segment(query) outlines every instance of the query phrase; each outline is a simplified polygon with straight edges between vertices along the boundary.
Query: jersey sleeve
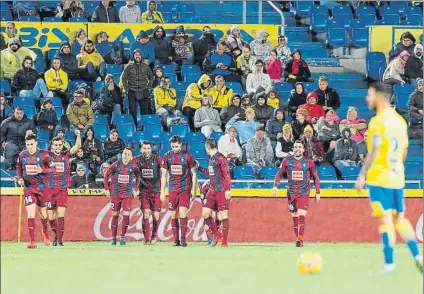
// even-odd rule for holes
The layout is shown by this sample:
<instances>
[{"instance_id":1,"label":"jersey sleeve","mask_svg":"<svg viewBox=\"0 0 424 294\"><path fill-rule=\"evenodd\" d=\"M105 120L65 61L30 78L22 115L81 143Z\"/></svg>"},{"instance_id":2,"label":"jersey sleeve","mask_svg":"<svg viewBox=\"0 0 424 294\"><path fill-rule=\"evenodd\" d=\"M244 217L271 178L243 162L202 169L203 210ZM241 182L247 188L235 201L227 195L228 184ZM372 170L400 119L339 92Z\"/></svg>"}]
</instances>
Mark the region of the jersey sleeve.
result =
<instances>
[{"instance_id":1,"label":"jersey sleeve","mask_svg":"<svg viewBox=\"0 0 424 294\"><path fill-rule=\"evenodd\" d=\"M198 170L199 168L199 171L205 174L209 174L209 172L208 168L204 167L203 167L199 165Z\"/></svg>"},{"instance_id":2,"label":"jersey sleeve","mask_svg":"<svg viewBox=\"0 0 424 294\"><path fill-rule=\"evenodd\" d=\"M161 167L167 170L169 169L168 159L169 155L170 154L166 153L163 158L162 161Z\"/></svg>"},{"instance_id":3,"label":"jersey sleeve","mask_svg":"<svg viewBox=\"0 0 424 294\"><path fill-rule=\"evenodd\" d=\"M320 181L317 172L315 164L312 159L308 159L309 170L314 182L316 193L320 194Z\"/></svg>"},{"instance_id":4,"label":"jersey sleeve","mask_svg":"<svg viewBox=\"0 0 424 294\"><path fill-rule=\"evenodd\" d=\"M55 171L55 168L51 157L49 152L44 151L42 154L42 166L41 166L43 175L44 174L48 174Z\"/></svg>"},{"instance_id":5,"label":"jersey sleeve","mask_svg":"<svg viewBox=\"0 0 424 294\"><path fill-rule=\"evenodd\" d=\"M274 182L274 188L277 188L281 180L281 178L283 175L287 170L288 159L286 157L281 164L280 167L280 168L277 174L276 175Z\"/></svg>"},{"instance_id":6,"label":"jersey sleeve","mask_svg":"<svg viewBox=\"0 0 424 294\"><path fill-rule=\"evenodd\" d=\"M221 184L225 191L230 191L231 187L231 178L227 160L224 156L219 156L218 159L219 166L221 174Z\"/></svg>"},{"instance_id":7,"label":"jersey sleeve","mask_svg":"<svg viewBox=\"0 0 424 294\"><path fill-rule=\"evenodd\" d=\"M376 119L372 119L369 125L368 132L367 130L368 137L371 143L369 146L368 152L371 152L373 146L374 147L378 147L382 144L382 140L384 132L384 127L382 123L381 123Z\"/></svg>"},{"instance_id":8,"label":"jersey sleeve","mask_svg":"<svg viewBox=\"0 0 424 294\"><path fill-rule=\"evenodd\" d=\"M196 163L193 157L190 153L187 153L187 163L188 169L191 169L196 166Z\"/></svg>"},{"instance_id":9,"label":"jersey sleeve","mask_svg":"<svg viewBox=\"0 0 424 294\"><path fill-rule=\"evenodd\" d=\"M108 168L104 176L104 188L105 190L109 190L109 179L110 175L115 173L116 168L117 164L117 162L115 162Z\"/></svg>"},{"instance_id":10,"label":"jersey sleeve","mask_svg":"<svg viewBox=\"0 0 424 294\"><path fill-rule=\"evenodd\" d=\"M141 180L141 174L138 163L137 158L132 162L132 164L133 172L135 180L135 184L136 186L132 188L135 189L138 187L139 187Z\"/></svg>"},{"instance_id":11,"label":"jersey sleeve","mask_svg":"<svg viewBox=\"0 0 424 294\"><path fill-rule=\"evenodd\" d=\"M17 164L17 174L19 178L22 178L23 176L23 172L22 155L23 153L21 152L18 157Z\"/></svg>"}]
</instances>

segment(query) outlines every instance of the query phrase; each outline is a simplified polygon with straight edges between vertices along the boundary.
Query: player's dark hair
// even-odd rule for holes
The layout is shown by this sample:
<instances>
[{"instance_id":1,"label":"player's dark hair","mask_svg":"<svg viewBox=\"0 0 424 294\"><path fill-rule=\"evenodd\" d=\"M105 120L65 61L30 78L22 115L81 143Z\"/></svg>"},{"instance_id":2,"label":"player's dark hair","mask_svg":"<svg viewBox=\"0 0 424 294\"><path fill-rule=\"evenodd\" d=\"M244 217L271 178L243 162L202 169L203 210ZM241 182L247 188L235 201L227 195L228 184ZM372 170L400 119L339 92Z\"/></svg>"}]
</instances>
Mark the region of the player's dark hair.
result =
<instances>
[{"instance_id":1,"label":"player's dark hair","mask_svg":"<svg viewBox=\"0 0 424 294\"><path fill-rule=\"evenodd\" d=\"M140 148L144 145L150 145L151 147L151 145L150 141L146 140L144 140L140 143L139 148Z\"/></svg>"},{"instance_id":2,"label":"player's dark hair","mask_svg":"<svg viewBox=\"0 0 424 294\"><path fill-rule=\"evenodd\" d=\"M218 147L218 145L217 141L213 138L208 138L205 143L210 149L217 149Z\"/></svg>"},{"instance_id":3,"label":"player's dark hair","mask_svg":"<svg viewBox=\"0 0 424 294\"><path fill-rule=\"evenodd\" d=\"M15 109L15 111L23 111L23 108L19 106L18 105Z\"/></svg>"},{"instance_id":4,"label":"player's dark hair","mask_svg":"<svg viewBox=\"0 0 424 294\"><path fill-rule=\"evenodd\" d=\"M182 144L182 140L180 136L179 135L175 135L171 137L169 141L170 144L175 143L177 143Z\"/></svg>"},{"instance_id":5,"label":"player's dark hair","mask_svg":"<svg viewBox=\"0 0 424 294\"><path fill-rule=\"evenodd\" d=\"M62 141L63 143L64 139L61 137L55 136L52 140L52 142L57 141Z\"/></svg>"},{"instance_id":6,"label":"player's dark hair","mask_svg":"<svg viewBox=\"0 0 424 294\"><path fill-rule=\"evenodd\" d=\"M33 140L37 141L37 138L35 134L29 134L25 136L25 141L28 141Z\"/></svg>"},{"instance_id":7,"label":"player's dark hair","mask_svg":"<svg viewBox=\"0 0 424 294\"><path fill-rule=\"evenodd\" d=\"M301 144L303 147L303 143L299 140L297 140L293 143L296 144Z\"/></svg>"},{"instance_id":8,"label":"player's dark hair","mask_svg":"<svg viewBox=\"0 0 424 294\"><path fill-rule=\"evenodd\" d=\"M132 155L133 153L133 152L132 148L128 147L125 147L123 150L123 152L126 150L130 151Z\"/></svg>"},{"instance_id":9,"label":"player's dark hair","mask_svg":"<svg viewBox=\"0 0 424 294\"><path fill-rule=\"evenodd\" d=\"M375 89L376 92L379 93L383 94L387 99L391 99L392 95L393 95L393 91L391 86L383 83L381 82L374 82L368 87Z\"/></svg>"},{"instance_id":10,"label":"player's dark hair","mask_svg":"<svg viewBox=\"0 0 424 294\"><path fill-rule=\"evenodd\" d=\"M117 129L111 129L110 132L110 134L115 133L117 133L119 136L119 131L118 133Z\"/></svg>"}]
</instances>

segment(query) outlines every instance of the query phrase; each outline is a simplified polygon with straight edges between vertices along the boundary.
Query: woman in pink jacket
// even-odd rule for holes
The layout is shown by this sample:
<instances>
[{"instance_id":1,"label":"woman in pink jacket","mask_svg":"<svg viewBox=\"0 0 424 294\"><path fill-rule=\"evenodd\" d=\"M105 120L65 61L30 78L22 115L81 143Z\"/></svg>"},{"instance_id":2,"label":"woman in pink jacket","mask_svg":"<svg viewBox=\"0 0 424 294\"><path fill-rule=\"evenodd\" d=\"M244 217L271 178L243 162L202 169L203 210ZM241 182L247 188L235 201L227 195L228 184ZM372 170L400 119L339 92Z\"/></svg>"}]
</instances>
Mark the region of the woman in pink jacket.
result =
<instances>
[{"instance_id":1,"label":"woman in pink jacket","mask_svg":"<svg viewBox=\"0 0 424 294\"><path fill-rule=\"evenodd\" d=\"M282 63L277 57L277 52L274 48L274 50L272 50L269 58L267 62L266 63L266 71L269 76L270 76L271 80L275 82L279 82L282 81Z\"/></svg>"}]
</instances>

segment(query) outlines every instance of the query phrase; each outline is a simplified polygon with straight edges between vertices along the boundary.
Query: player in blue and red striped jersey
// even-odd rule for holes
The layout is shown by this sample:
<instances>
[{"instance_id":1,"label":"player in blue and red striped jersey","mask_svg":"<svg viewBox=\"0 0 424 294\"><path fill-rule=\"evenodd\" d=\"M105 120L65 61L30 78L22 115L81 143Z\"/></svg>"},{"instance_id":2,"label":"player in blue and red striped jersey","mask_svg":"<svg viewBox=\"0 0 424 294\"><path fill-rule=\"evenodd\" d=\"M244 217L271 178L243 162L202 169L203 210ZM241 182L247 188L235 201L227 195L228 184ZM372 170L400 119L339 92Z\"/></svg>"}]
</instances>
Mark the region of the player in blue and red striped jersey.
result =
<instances>
[{"instance_id":1,"label":"player in blue and red striped jersey","mask_svg":"<svg viewBox=\"0 0 424 294\"><path fill-rule=\"evenodd\" d=\"M70 156L78 152L82 145L80 131L76 129L75 133L76 137L76 143L72 148L66 151L63 151L64 141L62 137L56 137L52 139L50 156L54 167L54 171L48 175L48 184L52 201L52 207L47 207L47 211L51 228L55 235L53 246L63 246L62 238L64 233L64 227L65 221L64 221L67 204L67 197L68 195L67 190L71 185L71 181ZM56 223L56 217L57 216L58 220Z\"/></svg>"},{"instance_id":2,"label":"player in blue and red striped jersey","mask_svg":"<svg viewBox=\"0 0 424 294\"><path fill-rule=\"evenodd\" d=\"M156 242L158 227L160 223L160 213L162 205L162 201L160 199L161 161L160 157L152 153L151 143L148 141L143 141L140 145L140 147L142 154L134 158L133 163L137 166L140 177L140 184L139 189L140 193L139 197L143 214L142 228L144 237L144 244L149 244L154 245ZM150 225L149 220L151 212L153 212L153 223L152 232L150 236Z\"/></svg>"},{"instance_id":3,"label":"player in blue and red striped jersey","mask_svg":"<svg viewBox=\"0 0 424 294\"><path fill-rule=\"evenodd\" d=\"M304 152L303 144L299 141L295 141L293 148L294 155L286 157L281 164L280 168L275 178L272 193L275 197L277 193L277 188L280 182L282 175L286 173L288 182L287 189L288 207L292 216L294 225L294 231L297 238L296 247L303 247L303 240L306 224L306 216L309 203L310 187L310 178L312 177L314 181L316 193L315 196L315 202L319 204L320 196L320 185L319 178L316 171L315 165L312 159L303 156Z\"/></svg>"},{"instance_id":4,"label":"player in blue and red striped jersey","mask_svg":"<svg viewBox=\"0 0 424 294\"><path fill-rule=\"evenodd\" d=\"M28 221L28 226L30 241L27 248L33 249L37 248L35 240L35 218L37 205L43 227L43 232L44 244L48 246L50 245L50 238L48 232L48 220L46 208L47 207L51 206L51 199L46 187L47 177L53 170L50 166L51 160L50 156L48 152L37 149L37 142L36 135L32 134L28 134L25 138L26 149L19 154L17 165L17 174L19 178L18 183L20 186L24 186L24 203L26 208Z\"/></svg>"},{"instance_id":5,"label":"player in blue and red striped jersey","mask_svg":"<svg viewBox=\"0 0 424 294\"><path fill-rule=\"evenodd\" d=\"M210 189L206 195L202 210L202 215L205 222L212 231L214 238L211 245L215 246L222 237L221 247L227 247L228 241L229 224L228 213L231 196L231 177L226 157L222 153L218 152L218 145L215 139L210 138L206 140L205 147L208 154L210 156L208 168L198 166L201 172L209 174L210 180ZM216 206L218 209L218 217L222 223L222 234L217 230L217 226L211 214Z\"/></svg>"},{"instance_id":6,"label":"player in blue and red striped jersey","mask_svg":"<svg viewBox=\"0 0 424 294\"><path fill-rule=\"evenodd\" d=\"M182 142L180 136L173 136L170 140L171 150L164 155L162 162L161 195L161 201L165 201L165 187L168 181L168 174L169 176L169 183L168 187L169 195L169 210L172 212L171 217L171 223L174 239L174 246L181 246L186 247L187 217L187 213L190 203L190 193L192 201L196 196L197 180L196 163L193 157L190 153L181 150ZM179 234L179 229L181 226L181 240Z\"/></svg>"},{"instance_id":7,"label":"player in blue and red striped jersey","mask_svg":"<svg viewBox=\"0 0 424 294\"><path fill-rule=\"evenodd\" d=\"M111 245L116 245L116 241L119 215L122 207L122 214L123 218L122 227L122 233L120 239L120 245L126 245L125 235L129 224L129 216L131 211L132 199L138 196L139 176L136 167L132 164L133 154L132 149L126 147L123 151L121 160L117 161L111 165L104 175L104 188L106 197L111 197L112 219L111 225L112 229L112 238Z\"/></svg>"}]
</instances>

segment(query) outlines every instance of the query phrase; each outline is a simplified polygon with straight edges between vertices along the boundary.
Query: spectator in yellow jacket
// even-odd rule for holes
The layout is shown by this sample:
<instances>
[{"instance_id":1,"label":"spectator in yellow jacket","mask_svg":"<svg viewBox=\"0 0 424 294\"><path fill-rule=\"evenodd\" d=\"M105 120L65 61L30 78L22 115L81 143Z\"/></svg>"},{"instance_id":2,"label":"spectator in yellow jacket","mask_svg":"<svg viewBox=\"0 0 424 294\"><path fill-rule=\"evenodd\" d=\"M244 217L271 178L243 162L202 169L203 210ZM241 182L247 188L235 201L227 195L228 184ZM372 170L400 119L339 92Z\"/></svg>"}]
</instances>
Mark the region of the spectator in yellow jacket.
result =
<instances>
[{"instance_id":1,"label":"spectator in yellow jacket","mask_svg":"<svg viewBox=\"0 0 424 294\"><path fill-rule=\"evenodd\" d=\"M80 77L87 82L91 82L96 80L100 81L106 74L106 64L101 54L97 52L94 44L92 40L87 40L81 50L81 52L77 56L78 67L80 71Z\"/></svg>"},{"instance_id":2,"label":"spectator in yellow jacket","mask_svg":"<svg viewBox=\"0 0 424 294\"><path fill-rule=\"evenodd\" d=\"M273 86L267 96L267 104L275 109L280 107L280 98L277 89L274 87Z\"/></svg>"},{"instance_id":3,"label":"spectator in yellow jacket","mask_svg":"<svg viewBox=\"0 0 424 294\"><path fill-rule=\"evenodd\" d=\"M141 16L141 22L150 24L153 23L165 23L164 19L163 18L162 13L156 10L156 2L154 1L148 1L147 6L147 11L143 12Z\"/></svg>"},{"instance_id":4,"label":"spectator in yellow jacket","mask_svg":"<svg viewBox=\"0 0 424 294\"><path fill-rule=\"evenodd\" d=\"M45 79L48 90L54 92L54 95L61 98L65 110L69 102L69 98L67 94L68 82L68 76L66 72L61 69L61 61L59 57L55 57L52 61L52 68L45 73Z\"/></svg>"},{"instance_id":5,"label":"spectator in yellow jacket","mask_svg":"<svg viewBox=\"0 0 424 294\"><path fill-rule=\"evenodd\" d=\"M205 94L209 94L210 89L212 82L209 76L205 74L203 74L197 83L193 83L188 86L182 107L183 113L188 119L190 128L194 131L194 116L197 109L201 107L201 102L202 98Z\"/></svg>"},{"instance_id":6,"label":"spectator in yellow jacket","mask_svg":"<svg viewBox=\"0 0 424 294\"><path fill-rule=\"evenodd\" d=\"M22 64L26 56L30 56L34 63L37 56L33 51L27 48L23 47L19 39L17 38L11 38L8 43L8 47L0 52L1 58L1 64L0 62L1 70L0 79L6 78L11 80L17 71L22 68Z\"/></svg>"},{"instance_id":7,"label":"spectator in yellow jacket","mask_svg":"<svg viewBox=\"0 0 424 294\"><path fill-rule=\"evenodd\" d=\"M167 125L167 119L170 113L174 113L177 111L176 106L177 102L176 98L176 90L173 88L171 88L171 84L169 76L162 76L160 85L155 88L153 93L154 95L155 106L156 110L156 114L161 117L162 123L165 128Z\"/></svg>"},{"instance_id":8,"label":"spectator in yellow jacket","mask_svg":"<svg viewBox=\"0 0 424 294\"><path fill-rule=\"evenodd\" d=\"M220 112L222 108L228 107L230 104L230 100L233 94L233 90L225 85L225 80L223 76L219 75L215 77L215 86L214 86L210 89L209 93L212 97L212 107Z\"/></svg>"}]
</instances>

